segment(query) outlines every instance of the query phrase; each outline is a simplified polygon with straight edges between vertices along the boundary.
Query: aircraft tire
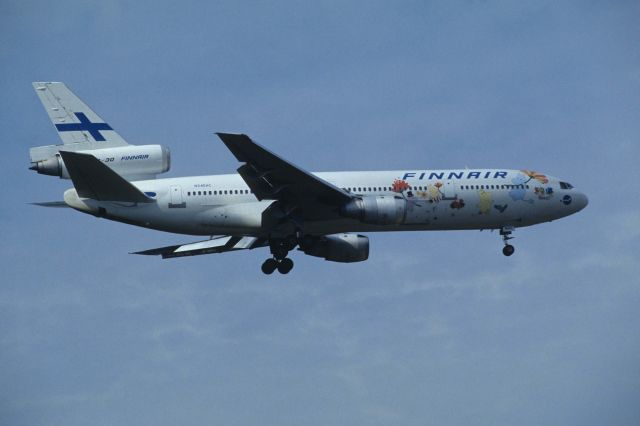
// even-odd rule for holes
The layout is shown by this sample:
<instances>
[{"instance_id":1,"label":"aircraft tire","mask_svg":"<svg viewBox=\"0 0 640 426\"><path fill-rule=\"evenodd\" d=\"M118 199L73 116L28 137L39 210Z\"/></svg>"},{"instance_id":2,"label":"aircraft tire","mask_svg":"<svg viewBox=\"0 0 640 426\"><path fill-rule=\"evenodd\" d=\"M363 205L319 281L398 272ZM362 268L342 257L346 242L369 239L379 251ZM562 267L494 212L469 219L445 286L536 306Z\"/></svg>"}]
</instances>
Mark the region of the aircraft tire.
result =
<instances>
[{"instance_id":1,"label":"aircraft tire","mask_svg":"<svg viewBox=\"0 0 640 426\"><path fill-rule=\"evenodd\" d=\"M289 258L284 258L277 266L278 271L282 274L286 274L290 272L292 269L294 265L293 261Z\"/></svg>"},{"instance_id":2,"label":"aircraft tire","mask_svg":"<svg viewBox=\"0 0 640 426\"><path fill-rule=\"evenodd\" d=\"M279 265L277 261L273 258L269 258L262 263L261 269L263 273L268 275L272 274L275 270L277 267L279 270Z\"/></svg>"},{"instance_id":3,"label":"aircraft tire","mask_svg":"<svg viewBox=\"0 0 640 426\"><path fill-rule=\"evenodd\" d=\"M514 252L515 250L514 246L508 244L506 245L505 245L502 251L505 256L511 256Z\"/></svg>"}]
</instances>

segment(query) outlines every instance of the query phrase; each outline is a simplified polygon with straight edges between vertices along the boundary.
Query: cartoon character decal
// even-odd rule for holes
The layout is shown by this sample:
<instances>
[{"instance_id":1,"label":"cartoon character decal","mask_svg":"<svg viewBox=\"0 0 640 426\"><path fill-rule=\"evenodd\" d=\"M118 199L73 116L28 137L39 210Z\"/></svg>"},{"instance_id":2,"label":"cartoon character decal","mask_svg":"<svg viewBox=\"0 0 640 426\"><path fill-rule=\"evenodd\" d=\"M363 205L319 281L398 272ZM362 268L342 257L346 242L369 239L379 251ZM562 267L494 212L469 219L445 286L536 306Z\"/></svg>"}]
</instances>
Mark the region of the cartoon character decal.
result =
<instances>
[{"instance_id":1,"label":"cartoon character decal","mask_svg":"<svg viewBox=\"0 0 640 426\"><path fill-rule=\"evenodd\" d=\"M392 187L393 192L399 193L401 194L406 190L412 189L408 182L404 180L399 179L395 179L393 182Z\"/></svg>"},{"instance_id":2,"label":"cartoon character decal","mask_svg":"<svg viewBox=\"0 0 640 426\"><path fill-rule=\"evenodd\" d=\"M422 206L419 201L420 200L416 200L410 184L404 180L400 179L395 179L391 185L392 191L397 193L403 197L406 200L407 204L406 204L408 212L413 212L414 208Z\"/></svg>"},{"instance_id":3,"label":"cartoon character decal","mask_svg":"<svg viewBox=\"0 0 640 426\"><path fill-rule=\"evenodd\" d=\"M526 184L527 183L533 179L534 179L543 184L547 184L549 181L546 175L540 173L535 171L525 170L521 170L521 172L525 174L528 178L524 183Z\"/></svg>"},{"instance_id":4,"label":"cartoon character decal","mask_svg":"<svg viewBox=\"0 0 640 426\"><path fill-rule=\"evenodd\" d=\"M459 198L457 199L456 199L450 203L450 207L453 209L462 209L464 206L465 208L465 203L463 199Z\"/></svg>"},{"instance_id":5,"label":"cartoon character decal","mask_svg":"<svg viewBox=\"0 0 640 426\"><path fill-rule=\"evenodd\" d=\"M554 193L552 187L534 187L534 192L540 200L547 200L552 198Z\"/></svg>"},{"instance_id":6,"label":"cartoon character decal","mask_svg":"<svg viewBox=\"0 0 640 426\"><path fill-rule=\"evenodd\" d=\"M537 200L548 200L554 197L555 193L554 188L548 185L549 181L546 175L533 171L523 170L511 179L511 185L507 185L507 200L503 199L504 192L494 192L488 188L477 190L478 201L476 214L487 215L492 212L502 214L509 208L510 200L517 201L523 201L532 205ZM446 208L453 217L458 210L464 209L469 203L468 197L460 198L454 191L449 195L445 194L445 184L439 181L418 187L413 187L405 180L398 178L393 181L392 190L403 197L407 202L407 210L417 213L435 214L441 204L440 209ZM560 201L566 205L570 204L572 200L570 196L564 196ZM535 183L528 191L527 182ZM473 196L470 196L472 201L475 201ZM425 206L430 213L425 211ZM496 189L501 189L499 185Z\"/></svg>"},{"instance_id":7,"label":"cartoon character decal","mask_svg":"<svg viewBox=\"0 0 640 426\"><path fill-rule=\"evenodd\" d=\"M509 193L510 198L514 201L524 201L529 203L533 203L535 201L530 199L525 199L526 193L526 188L524 185L530 180L534 178L528 176L530 175L523 174L517 176L511 180L512 184L516 186L515 188L510 190Z\"/></svg>"},{"instance_id":8,"label":"cartoon character decal","mask_svg":"<svg viewBox=\"0 0 640 426\"><path fill-rule=\"evenodd\" d=\"M435 184L426 186L425 190L416 192L418 197L428 201L430 203L439 203L443 199L444 195L440 189L444 185L440 182L436 182Z\"/></svg>"},{"instance_id":9,"label":"cartoon character decal","mask_svg":"<svg viewBox=\"0 0 640 426\"><path fill-rule=\"evenodd\" d=\"M481 189L478 193L479 195L479 202L478 206L479 208L480 214L488 214L491 210L493 203L493 198L492 193Z\"/></svg>"}]
</instances>

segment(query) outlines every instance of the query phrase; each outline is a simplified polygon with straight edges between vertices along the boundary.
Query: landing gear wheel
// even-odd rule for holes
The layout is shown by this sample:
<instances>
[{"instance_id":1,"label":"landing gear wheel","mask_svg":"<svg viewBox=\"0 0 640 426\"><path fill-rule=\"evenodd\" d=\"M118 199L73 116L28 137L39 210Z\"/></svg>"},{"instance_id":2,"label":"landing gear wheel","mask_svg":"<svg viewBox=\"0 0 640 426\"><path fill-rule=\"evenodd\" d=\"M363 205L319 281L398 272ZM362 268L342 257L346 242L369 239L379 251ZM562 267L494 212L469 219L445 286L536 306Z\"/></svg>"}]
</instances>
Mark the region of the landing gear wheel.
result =
<instances>
[{"instance_id":1,"label":"landing gear wheel","mask_svg":"<svg viewBox=\"0 0 640 426\"><path fill-rule=\"evenodd\" d=\"M513 245L508 244L506 245L505 245L502 251L505 256L510 256L514 253L515 249Z\"/></svg>"},{"instance_id":2,"label":"landing gear wheel","mask_svg":"<svg viewBox=\"0 0 640 426\"><path fill-rule=\"evenodd\" d=\"M289 258L284 258L277 266L278 271L282 274L286 274L290 272L294 265L293 261Z\"/></svg>"},{"instance_id":3,"label":"landing gear wheel","mask_svg":"<svg viewBox=\"0 0 640 426\"><path fill-rule=\"evenodd\" d=\"M274 259L270 258L266 260L265 260L261 267L261 269L263 273L268 275L273 273L279 266L278 262Z\"/></svg>"}]
</instances>

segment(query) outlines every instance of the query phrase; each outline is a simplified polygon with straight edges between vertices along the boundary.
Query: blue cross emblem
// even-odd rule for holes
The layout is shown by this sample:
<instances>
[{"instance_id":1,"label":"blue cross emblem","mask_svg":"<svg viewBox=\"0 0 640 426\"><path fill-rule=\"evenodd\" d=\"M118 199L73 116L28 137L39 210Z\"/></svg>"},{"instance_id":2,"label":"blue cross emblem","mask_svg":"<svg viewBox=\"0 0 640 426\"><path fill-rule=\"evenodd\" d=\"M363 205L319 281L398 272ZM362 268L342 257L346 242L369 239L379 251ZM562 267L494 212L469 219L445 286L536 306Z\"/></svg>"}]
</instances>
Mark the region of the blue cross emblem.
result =
<instances>
[{"instance_id":1,"label":"blue cross emblem","mask_svg":"<svg viewBox=\"0 0 640 426\"><path fill-rule=\"evenodd\" d=\"M80 122L81 123L75 123L55 124L56 127L59 132L74 131L86 131L90 133L93 138L97 141L107 141L100 132L102 130L114 130L106 123L95 123L91 122L85 114L81 112L74 112L75 115Z\"/></svg>"}]
</instances>

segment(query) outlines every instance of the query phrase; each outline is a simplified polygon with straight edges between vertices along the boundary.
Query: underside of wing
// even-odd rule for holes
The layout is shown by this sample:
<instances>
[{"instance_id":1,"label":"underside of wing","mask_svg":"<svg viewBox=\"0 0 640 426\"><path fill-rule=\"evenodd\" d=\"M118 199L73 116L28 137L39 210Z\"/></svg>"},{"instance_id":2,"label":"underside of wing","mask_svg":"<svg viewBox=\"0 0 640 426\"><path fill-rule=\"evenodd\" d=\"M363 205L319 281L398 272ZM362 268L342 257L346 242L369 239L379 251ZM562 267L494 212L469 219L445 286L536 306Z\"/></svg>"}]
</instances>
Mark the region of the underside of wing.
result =
<instances>
[{"instance_id":1,"label":"underside of wing","mask_svg":"<svg viewBox=\"0 0 640 426\"><path fill-rule=\"evenodd\" d=\"M251 249L268 245L267 241L259 238L246 236L242 237L236 236L218 236L208 240L180 245L176 245L135 252L131 254L150 255L159 255L164 259L169 258L190 256L219 253L247 249Z\"/></svg>"}]
</instances>

